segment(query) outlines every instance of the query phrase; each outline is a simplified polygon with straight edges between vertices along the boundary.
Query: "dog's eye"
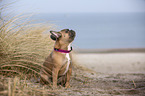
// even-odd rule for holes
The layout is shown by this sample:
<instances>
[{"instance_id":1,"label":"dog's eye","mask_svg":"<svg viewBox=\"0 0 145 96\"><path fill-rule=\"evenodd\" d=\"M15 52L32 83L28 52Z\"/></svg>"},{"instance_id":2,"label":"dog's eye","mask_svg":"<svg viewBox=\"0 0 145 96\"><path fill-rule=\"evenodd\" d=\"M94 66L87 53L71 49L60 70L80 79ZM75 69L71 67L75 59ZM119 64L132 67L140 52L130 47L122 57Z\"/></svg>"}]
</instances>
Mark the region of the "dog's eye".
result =
<instances>
[{"instance_id":1,"label":"dog's eye","mask_svg":"<svg viewBox=\"0 0 145 96\"><path fill-rule=\"evenodd\" d=\"M66 31L64 32L67 33L68 33L69 30L68 30Z\"/></svg>"}]
</instances>

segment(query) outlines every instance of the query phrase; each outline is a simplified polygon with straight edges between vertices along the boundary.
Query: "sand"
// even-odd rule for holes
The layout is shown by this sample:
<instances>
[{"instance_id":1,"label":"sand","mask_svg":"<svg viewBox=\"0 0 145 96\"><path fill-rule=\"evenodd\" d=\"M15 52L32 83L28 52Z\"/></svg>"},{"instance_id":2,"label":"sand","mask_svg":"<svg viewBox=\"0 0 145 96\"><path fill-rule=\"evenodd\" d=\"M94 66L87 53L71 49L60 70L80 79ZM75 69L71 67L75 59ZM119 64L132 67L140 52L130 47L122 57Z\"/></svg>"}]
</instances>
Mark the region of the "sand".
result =
<instances>
[{"instance_id":1,"label":"sand","mask_svg":"<svg viewBox=\"0 0 145 96\"><path fill-rule=\"evenodd\" d=\"M105 53L79 53L73 54L74 60L74 65L70 82L70 88L66 89L60 85L59 88L54 90L49 88L49 86L43 86L45 89L46 87L46 91L54 96L145 96L145 53L109 53ZM45 94L41 92L40 93L35 96L45 95L43 96L47 96L50 94ZM38 86L42 87L40 84L35 82L33 83L35 84L31 83L30 84ZM6 88L1 87L1 83L0 86L0 90L2 90ZM0 75L0 80L2 80L1 77ZM4 96L8 96L6 95L1 95Z\"/></svg>"},{"instance_id":2,"label":"sand","mask_svg":"<svg viewBox=\"0 0 145 96\"><path fill-rule=\"evenodd\" d=\"M80 53L78 54L73 54L74 59L78 65L84 66L97 72L106 73L145 73L145 53L106 53L100 54L96 53L92 54L94 53L90 53L82 54L84 53Z\"/></svg>"},{"instance_id":3,"label":"sand","mask_svg":"<svg viewBox=\"0 0 145 96\"><path fill-rule=\"evenodd\" d=\"M96 54L88 53L78 53L73 55L75 63L77 66L74 66L73 71L73 73L71 81L71 87L68 89L64 91L60 91L59 95L62 96L66 95L73 96L145 96L145 53L110 53ZM79 65L84 67L76 67Z\"/></svg>"},{"instance_id":4,"label":"sand","mask_svg":"<svg viewBox=\"0 0 145 96\"><path fill-rule=\"evenodd\" d=\"M62 96L66 95L71 96L145 96L145 53L120 53L114 52L116 53L107 53L109 52L105 53L79 53L73 54L75 65L73 69L73 73L72 77L71 82L70 81L71 86L70 88L64 91L60 91L59 95ZM81 67L76 67L79 65Z\"/></svg>"}]
</instances>

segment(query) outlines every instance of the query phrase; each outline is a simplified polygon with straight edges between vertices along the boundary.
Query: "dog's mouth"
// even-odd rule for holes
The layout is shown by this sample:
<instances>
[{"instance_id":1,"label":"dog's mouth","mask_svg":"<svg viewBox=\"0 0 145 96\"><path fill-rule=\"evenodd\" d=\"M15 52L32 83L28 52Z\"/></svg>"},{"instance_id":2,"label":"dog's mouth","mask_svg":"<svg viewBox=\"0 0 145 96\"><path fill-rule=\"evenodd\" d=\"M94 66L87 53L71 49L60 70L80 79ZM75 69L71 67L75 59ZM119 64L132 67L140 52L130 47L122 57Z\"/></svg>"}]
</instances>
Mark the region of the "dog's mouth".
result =
<instances>
[{"instance_id":1,"label":"dog's mouth","mask_svg":"<svg viewBox=\"0 0 145 96\"><path fill-rule=\"evenodd\" d=\"M61 33L60 32L50 31L51 35L52 36L50 36L52 40L55 40L61 37Z\"/></svg>"}]
</instances>

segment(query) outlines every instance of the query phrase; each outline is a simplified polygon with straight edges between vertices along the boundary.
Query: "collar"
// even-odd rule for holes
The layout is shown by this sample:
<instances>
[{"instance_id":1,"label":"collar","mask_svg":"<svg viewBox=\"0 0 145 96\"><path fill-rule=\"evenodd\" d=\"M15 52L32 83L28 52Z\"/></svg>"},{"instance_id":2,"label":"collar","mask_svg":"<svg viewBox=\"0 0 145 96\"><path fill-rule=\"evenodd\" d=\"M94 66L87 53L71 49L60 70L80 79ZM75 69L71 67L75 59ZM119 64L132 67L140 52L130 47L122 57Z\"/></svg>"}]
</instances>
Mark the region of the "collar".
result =
<instances>
[{"instance_id":1,"label":"collar","mask_svg":"<svg viewBox=\"0 0 145 96\"><path fill-rule=\"evenodd\" d=\"M63 53L70 53L72 51L72 47L71 46L71 50L65 50L54 48L54 52L55 51Z\"/></svg>"}]
</instances>

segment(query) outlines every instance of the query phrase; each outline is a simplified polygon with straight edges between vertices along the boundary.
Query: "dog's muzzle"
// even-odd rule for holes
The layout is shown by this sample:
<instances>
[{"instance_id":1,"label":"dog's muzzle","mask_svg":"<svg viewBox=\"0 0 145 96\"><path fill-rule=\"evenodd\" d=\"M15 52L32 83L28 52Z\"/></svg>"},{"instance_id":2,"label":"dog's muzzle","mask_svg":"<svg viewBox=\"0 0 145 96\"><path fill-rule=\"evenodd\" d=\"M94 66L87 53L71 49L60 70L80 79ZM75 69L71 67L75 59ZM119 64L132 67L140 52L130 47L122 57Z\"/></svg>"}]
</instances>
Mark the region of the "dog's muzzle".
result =
<instances>
[{"instance_id":1,"label":"dog's muzzle","mask_svg":"<svg viewBox=\"0 0 145 96\"><path fill-rule=\"evenodd\" d=\"M75 31L71 30L69 32L69 36L71 37L75 37Z\"/></svg>"}]
</instances>

